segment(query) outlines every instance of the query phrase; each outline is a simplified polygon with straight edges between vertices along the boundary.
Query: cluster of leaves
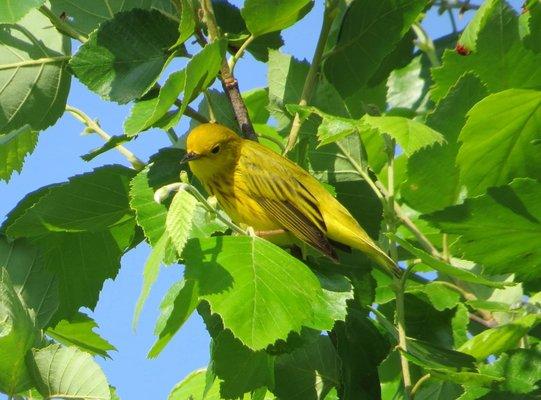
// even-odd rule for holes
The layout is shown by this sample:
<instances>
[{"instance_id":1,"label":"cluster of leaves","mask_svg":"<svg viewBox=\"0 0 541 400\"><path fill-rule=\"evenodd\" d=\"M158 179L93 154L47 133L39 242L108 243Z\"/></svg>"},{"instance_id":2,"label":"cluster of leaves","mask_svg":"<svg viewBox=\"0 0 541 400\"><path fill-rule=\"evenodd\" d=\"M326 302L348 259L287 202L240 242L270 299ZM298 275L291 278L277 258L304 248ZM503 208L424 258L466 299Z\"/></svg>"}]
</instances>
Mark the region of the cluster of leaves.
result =
<instances>
[{"instance_id":1,"label":"cluster of leaves","mask_svg":"<svg viewBox=\"0 0 541 400\"><path fill-rule=\"evenodd\" d=\"M530 0L520 16L504 0L485 0L465 30L433 41L424 35L420 23L433 3L426 1L394 0L327 1L318 51L322 52L311 65L281 52L281 31L301 19L314 5L308 0L247 0L241 10L224 0L211 2L221 37L210 38L212 19L199 20L211 0L143 0L92 2L80 0L0 0L0 179L8 181L37 143L39 132L52 125L65 111L72 75L106 100L133 105L122 134L82 158L89 160L155 127L168 132L175 146L158 151L147 164L108 165L28 194L7 216L0 229L0 392L24 398L117 398L92 355L106 356L114 347L92 331L97 324L79 308L95 308L104 280L116 277L122 255L144 240L153 247L144 268L144 283L134 316L135 323L162 265L184 264L184 278L173 284L163 300L150 357L157 357L194 311L202 316L212 340L210 366L183 379L171 392L169 399L319 399L396 398L441 399L536 398L541 392L540 314L541 302L541 2ZM232 67L245 50L268 65L268 86L242 94L260 142L279 152L285 147L290 132L300 123L298 142L288 156L311 171L409 272L400 283L373 269L360 252L341 253L339 266L312 252L302 259L262 239L232 231L233 224L213 203L204 199L179 162L184 152L173 131L184 114L195 125L210 118L239 131L228 96L211 88L229 53ZM184 189L162 203L154 202L155 193L180 180ZM164 68L181 57L185 67L163 78ZM78 109L74 113L95 133L101 128ZM196 111L189 106L203 91L205 95ZM70 39L83 42L72 56Z\"/></svg>"}]
</instances>

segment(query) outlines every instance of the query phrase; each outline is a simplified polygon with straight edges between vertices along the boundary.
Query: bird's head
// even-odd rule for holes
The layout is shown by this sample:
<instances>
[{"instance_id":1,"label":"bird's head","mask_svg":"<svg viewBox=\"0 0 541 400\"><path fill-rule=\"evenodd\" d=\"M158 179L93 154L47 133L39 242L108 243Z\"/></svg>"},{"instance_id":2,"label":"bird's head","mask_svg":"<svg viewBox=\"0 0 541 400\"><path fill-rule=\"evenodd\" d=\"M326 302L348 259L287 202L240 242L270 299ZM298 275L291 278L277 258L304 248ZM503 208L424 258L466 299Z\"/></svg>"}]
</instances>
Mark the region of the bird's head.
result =
<instances>
[{"instance_id":1,"label":"bird's head","mask_svg":"<svg viewBox=\"0 0 541 400\"><path fill-rule=\"evenodd\" d=\"M224 171L233 168L238 158L241 139L237 134L225 126L213 123L200 124L187 135L186 146L187 153L181 162L189 162L190 168L195 175L200 179L204 179L215 174L217 172Z\"/></svg>"}]
</instances>

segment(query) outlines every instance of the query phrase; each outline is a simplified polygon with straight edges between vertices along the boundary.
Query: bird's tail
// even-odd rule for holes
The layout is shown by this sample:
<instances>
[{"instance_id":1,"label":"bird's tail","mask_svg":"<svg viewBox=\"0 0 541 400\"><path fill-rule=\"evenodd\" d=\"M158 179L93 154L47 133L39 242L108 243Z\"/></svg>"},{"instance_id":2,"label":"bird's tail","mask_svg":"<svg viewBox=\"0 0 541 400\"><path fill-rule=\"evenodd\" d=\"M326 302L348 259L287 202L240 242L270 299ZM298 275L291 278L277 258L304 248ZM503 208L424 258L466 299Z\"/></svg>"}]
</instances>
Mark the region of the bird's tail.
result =
<instances>
[{"instance_id":1,"label":"bird's tail","mask_svg":"<svg viewBox=\"0 0 541 400\"><path fill-rule=\"evenodd\" d=\"M374 245L370 247L372 251L368 253L373 260L387 273L399 279L403 276L403 270L399 268L397 264L382 250L378 247Z\"/></svg>"}]
</instances>

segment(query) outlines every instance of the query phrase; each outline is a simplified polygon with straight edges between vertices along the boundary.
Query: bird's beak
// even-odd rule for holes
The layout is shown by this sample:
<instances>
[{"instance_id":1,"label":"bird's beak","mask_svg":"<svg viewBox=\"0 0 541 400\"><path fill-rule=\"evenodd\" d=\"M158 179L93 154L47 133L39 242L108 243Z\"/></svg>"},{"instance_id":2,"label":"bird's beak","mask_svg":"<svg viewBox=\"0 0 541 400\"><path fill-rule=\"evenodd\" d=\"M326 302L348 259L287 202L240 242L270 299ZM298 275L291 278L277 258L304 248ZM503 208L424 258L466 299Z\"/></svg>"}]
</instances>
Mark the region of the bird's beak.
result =
<instances>
[{"instance_id":1,"label":"bird's beak","mask_svg":"<svg viewBox=\"0 0 541 400\"><path fill-rule=\"evenodd\" d=\"M181 159L180 163L183 164L189 161L195 160L201 157L201 155L194 152L189 152L185 154L185 156Z\"/></svg>"}]
</instances>

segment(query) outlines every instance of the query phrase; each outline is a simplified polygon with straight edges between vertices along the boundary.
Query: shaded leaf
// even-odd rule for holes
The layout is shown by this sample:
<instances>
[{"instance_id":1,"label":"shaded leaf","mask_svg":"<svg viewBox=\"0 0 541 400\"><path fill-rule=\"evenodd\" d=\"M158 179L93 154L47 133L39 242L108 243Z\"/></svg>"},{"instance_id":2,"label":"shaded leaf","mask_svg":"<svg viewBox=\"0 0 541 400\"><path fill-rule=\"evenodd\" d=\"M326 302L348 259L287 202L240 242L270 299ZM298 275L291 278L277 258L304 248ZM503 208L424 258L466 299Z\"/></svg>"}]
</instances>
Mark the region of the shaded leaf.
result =
<instances>
[{"instance_id":1,"label":"shaded leaf","mask_svg":"<svg viewBox=\"0 0 541 400\"><path fill-rule=\"evenodd\" d=\"M134 176L133 170L125 167L112 165L96 169L92 172L71 177L68 183L54 187L44 196L21 216L10 224L7 230L8 235L15 237L31 237L43 235L52 232L69 232L98 231L109 228L132 218L132 212L129 207L128 200L128 187L130 179Z\"/></svg>"},{"instance_id":2,"label":"shaded leaf","mask_svg":"<svg viewBox=\"0 0 541 400\"><path fill-rule=\"evenodd\" d=\"M34 326L33 316L25 309L13 287L6 269L0 266L0 390L11 395L30 388L32 386L32 382L25 364L25 354L33 345L38 333Z\"/></svg>"},{"instance_id":3,"label":"shaded leaf","mask_svg":"<svg viewBox=\"0 0 541 400\"><path fill-rule=\"evenodd\" d=\"M81 82L105 99L114 101L123 104L140 97L152 87L166 64L170 56L168 49L175 43L178 35L177 27L175 23L157 10L146 11L139 9L129 11L116 14L113 19L103 22L98 29L90 34L88 41L84 43L70 61L70 67Z\"/></svg>"},{"instance_id":4,"label":"shaded leaf","mask_svg":"<svg viewBox=\"0 0 541 400\"><path fill-rule=\"evenodd\" d=\"M12 23L16 22L26 15L31 9L36 8L42 5L45 0L22 0L15 2L8 0L0 0L0 23Z\"/></svg>"},{"instance_id":5,"label":"shaded leaf","mask_svg":"<svg viewBox=\"0 0 541 400\"><path fill-rule=\"evenodd\" d=\"M397 241L400 245L410 253L418 257L427 265L439 272L456 278L466 282L476 283L492 287L496 287L500 288L505 286L502 282L492 281L480 275L477 275L470 271L457 267L448 264L433 257L424 251L413 246L408 242L398 237L393 236L393 239Z\"/></svg>"},{"instance_id":6,"label":"shaded leaf","mask_svg":"<svg viewBox=\"0 0 541 400\"><path fill-rule=\"evenodd\" d=\"M37 250L26 241L21 239L10 242L5 237L0 237L0 267L4 267L7 271L15 291L20 297L27 308L32 308L36 316L36 325L40 328L44 328L48 323L51 317L56 311L59 303L58 292L58 280L52 272L45 270L43 261L39 256Z\"/></svg>"},{"instance_id":7,"label":"shaded leaf","mask_svg":"<svg viewBox=\"0 0 541 400\"><path fill-rule=\"evenodd\" d=\"M237 398L241 397L246 393L261 387L273 386L274 382L274 358L268 354L263 350L253 351L249 348L245 346L237 339L233 336L229 330L224 330L213 340L212 353L213 371L220 380L220 393L223 398Z\"/></svg>"},{"instance_id":8,"label":"shaded leaf","mask_svg":"<svg viewBox=\"0 0 541 400\"><path fill-rule=\"evenodd\" d=\"M276 360L274 393L278 398L285 399L324 399L331 388L339 385L340 362L337 356L336 351L329 337L327 336L319 336L319 338L288 354L288 353L278 356Z\"/></svg>"},{"instance_id":9,"label":"shaded leaf","mask_svg":"<svg viewBox=\"0 0 541 400\"><path fill-rule=\"evenodd\" d=\"M67 17L70 24L78 31L86 35L90 34L93 31L102 23L113 18L118 12L127 11L137 8L147 10L155 9L170 17L174 17L177 12L173 2L169 0L118 0L96 1L51 0L50 0L51 5L51 9L58 17L64 13Z\"/></svg>"},{"instance_id":10,"label":"shaded leaf","mask_svg":"<svg viewBox=\"0 0 541 400\"><path fill-rule=\"evenodd\" d=\"M28 125L35 131L42 130L54 124L64 112L66 101L70 86L71 77L66 68L71 50L69 39L51 27L49 19L36 10L32 10L20 21L13 25L2 25L0 31L0 87L2 91L0 98L0 134L6 134ZM22 1L10 1L10 4L28 4L29 0Z\"/></svg>"},{"instance_id":11,"label":"shaded leaf","mask_svg":"<svg viewBox=\"0 0 541 400\"><path fill-rule=\"evenodd\" d=\"M516 179L510 185L494 188L490 188L486 194L475 198L469 198L461 205L447 208L443 210L423 217L446 233L460 235L454 248L467 259L474 261L483 265L486 271L492 274L513 273L523 279L531 279L541 276L541 253L538 244L541 237L541 205L538 200L541 195L541 183L530 179Z\"/></svg>"},{"instance_id":12,"label":"shaded leaf","mask_svg":"<svg viewBox=\"0 0 541 400\"><path fill-rule=\"evenodd\" d=\"M396 0L359 0L351 2L342 22L340 33L336 44L325 61L324 66L325 75L345 99L364 86L375 72L376 72L387 55L392 52L396 45L408 30L425 5L426 1Z\"/></svg>"}]
</instances>

